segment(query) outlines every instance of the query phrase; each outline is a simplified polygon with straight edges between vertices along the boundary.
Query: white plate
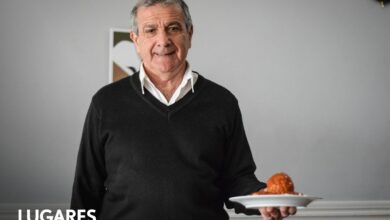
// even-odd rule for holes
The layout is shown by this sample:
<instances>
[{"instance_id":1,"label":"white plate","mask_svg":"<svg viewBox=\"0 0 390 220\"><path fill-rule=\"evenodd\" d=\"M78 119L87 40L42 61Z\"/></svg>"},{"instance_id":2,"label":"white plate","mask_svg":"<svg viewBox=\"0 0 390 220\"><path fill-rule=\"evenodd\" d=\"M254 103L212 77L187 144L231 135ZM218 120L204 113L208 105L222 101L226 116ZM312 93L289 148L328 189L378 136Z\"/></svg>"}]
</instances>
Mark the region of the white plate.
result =
<instances>
[{"instance_id":1,"label":"white plate","mask_svg":"<svg viewBox=\"0 0 390 220\"><path fill-rule=\"evenodd\" d=\"M242 196L232 197L228 199L231 201L240 203L243 205L247 208L251 208L272 207L285 207L283 206L292 207L305 207L313 201L322 198L303 195L280 194L282 195L254 195Z\"/></svg>"}]
</instances>

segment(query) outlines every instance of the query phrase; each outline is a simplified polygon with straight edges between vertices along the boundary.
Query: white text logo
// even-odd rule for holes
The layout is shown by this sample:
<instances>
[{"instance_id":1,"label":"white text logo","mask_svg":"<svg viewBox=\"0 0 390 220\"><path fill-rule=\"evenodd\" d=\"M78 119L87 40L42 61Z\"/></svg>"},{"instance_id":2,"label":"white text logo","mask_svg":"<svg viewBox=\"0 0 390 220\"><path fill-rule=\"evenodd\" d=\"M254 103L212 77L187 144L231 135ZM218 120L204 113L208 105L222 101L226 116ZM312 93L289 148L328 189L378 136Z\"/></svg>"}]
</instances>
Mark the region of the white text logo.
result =
<instances>
[{"instance_id":1,"label":"white text logo","mask_svg":"<svg viewBox=\"0 0 390 220\"><path fill-rule=\"evenodd\" d=\"M18 212L18 220L82 220L87 219L96 220L95 213L96 211L92 209L90 210L81 210L83 209L77 210L59 210L53 211L49 209L45 209L41 210L36 209L33 211L29 209L27 209L24 214L23 210L19 209Z\"/></svg>"}]
</instances>

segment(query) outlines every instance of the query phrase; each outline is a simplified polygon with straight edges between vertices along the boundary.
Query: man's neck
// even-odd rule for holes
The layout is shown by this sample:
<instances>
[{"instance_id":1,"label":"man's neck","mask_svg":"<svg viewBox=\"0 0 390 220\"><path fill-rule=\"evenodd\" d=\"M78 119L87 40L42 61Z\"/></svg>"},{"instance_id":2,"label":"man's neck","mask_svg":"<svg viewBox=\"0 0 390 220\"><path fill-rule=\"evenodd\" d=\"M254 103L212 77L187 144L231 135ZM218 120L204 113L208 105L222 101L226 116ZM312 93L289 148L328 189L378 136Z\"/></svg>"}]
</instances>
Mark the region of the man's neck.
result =
<instances>
[{"instance_id":1,"label":"man's neck","mask_svg":"<svg viewBox=\"0 0 390 220\"><path fill-rule=\"evenodd\" d=\"M149 71L144 67L145 73L148 77L150 80L156 87L165 97L168 101L169 101L180 84L181 84L187 65L185 64L184 66L177 71L173 72L161 73L153 73Z\"/></svg>"}]
</instances>

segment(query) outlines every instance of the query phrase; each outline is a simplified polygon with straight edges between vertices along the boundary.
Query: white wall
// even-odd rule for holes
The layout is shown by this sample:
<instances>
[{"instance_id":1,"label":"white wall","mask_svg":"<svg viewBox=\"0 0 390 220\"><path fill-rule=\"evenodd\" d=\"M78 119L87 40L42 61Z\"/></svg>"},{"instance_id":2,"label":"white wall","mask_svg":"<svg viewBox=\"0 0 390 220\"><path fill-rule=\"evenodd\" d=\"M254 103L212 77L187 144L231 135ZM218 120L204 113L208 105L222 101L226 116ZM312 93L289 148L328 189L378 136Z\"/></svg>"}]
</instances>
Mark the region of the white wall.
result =
<instances>
[{"instance_id":1,"label":"white wall","mask_svg":"<svg viewBox=\"0 0 390 220\"><path fill-rule=\"evenodd\" d=\"M249 140L258 166L257 176L263 180L276 171L287 171L295 181L297 190L331 200L390 200L390 193L388 169L390 165L390 43L390 7L382 9L374 0L297 0L293 1L251 0L240 1L226 0L201 1L188 0L195 25L195 33L189 59L193 68L205 76L229 88L239 99ZM99 1L5 0L0 3L0 203L65 203L69 201L76 156L83 122L90 99L94 92L107 83L108 65L108 30L112 27L125 28L129 26L129 12L134 0Z\"/></svg>"}]
</instances>

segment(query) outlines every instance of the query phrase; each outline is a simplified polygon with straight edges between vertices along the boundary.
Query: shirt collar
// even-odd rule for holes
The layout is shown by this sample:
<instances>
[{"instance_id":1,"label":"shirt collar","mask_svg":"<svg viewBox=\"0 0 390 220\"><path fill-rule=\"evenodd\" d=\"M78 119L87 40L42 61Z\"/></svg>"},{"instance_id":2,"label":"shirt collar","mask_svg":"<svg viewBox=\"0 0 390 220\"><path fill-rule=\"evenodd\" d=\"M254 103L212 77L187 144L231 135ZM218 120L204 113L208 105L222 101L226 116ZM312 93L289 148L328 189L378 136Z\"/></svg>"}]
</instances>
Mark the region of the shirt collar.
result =
<instances>
[{"instance_id":1,"label":"shirt collar","mask_svg":"<svg viewBox=\"0 0 390 220\"><path fill-rule=\"evenodd\" d=\"M196 73L193 72L190 67L190 65L187 61L187 65L185 73L184 73L182 81L178 88L178 89L183 87L189 80L191 84L191 89L194 94L194 88ZM141 63L140 67L139 76L141 87L142 94L145 94L145 84L148 84L156 88L147 75L143 66L143 63Z\"/></svg>"}]
</instances>

